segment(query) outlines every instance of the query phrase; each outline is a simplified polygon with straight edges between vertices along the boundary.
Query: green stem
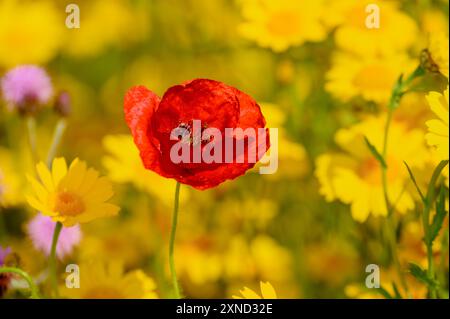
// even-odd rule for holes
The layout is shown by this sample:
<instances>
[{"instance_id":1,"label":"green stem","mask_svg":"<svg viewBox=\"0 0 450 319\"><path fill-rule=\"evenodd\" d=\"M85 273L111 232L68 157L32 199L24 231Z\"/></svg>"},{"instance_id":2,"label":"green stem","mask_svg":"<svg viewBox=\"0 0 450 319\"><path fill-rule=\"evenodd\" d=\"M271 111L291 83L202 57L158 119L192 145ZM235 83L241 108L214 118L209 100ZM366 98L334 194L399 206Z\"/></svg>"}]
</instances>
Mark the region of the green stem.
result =
<instances>
[{"instance_id":1,"label":"green stem","mask_svg":"<svg viewBox=\"0 0 450 319\"><path fill-rule=\"evenodd\" d=\"M52 242L51 250L49 258L49 267L51 283L53 292L56 297L59 297L58 287L57 272L57 262L56 249L59 236L62 229L62 224L59 222L57 222L54 230Z\"/></svg>"},{"instance_id":2,"label":"green stem","mask_svg":"<svg viewBox=\"0 0 450 319\"><path fill-rule=\"evenodd\" d=\"M393 208L390 202L389 195L387 177L387 167L381 166L382 176L382 185L383 191L387 214L387 218L386 222L389 248L390 249L392 258L402 286L406 293L408 294L408 288L403 271L402 270L397 251L396 228L396 224L394 219ZM384 130L384 134L382 154L383 159L387 163L388 138L393 115L393 108L389 107L387 118Z\"/></svg>"},{"instance_id":3,"label":"green stem","mask_svg":"<svg viewBox=\"0 0 450 319\"><path fill-rule=\"evenodd\" d=\"M181 183L177 182L175 192L174 206L172 224L170 236L169 251L169 262L171 274L172 283L176 299L181 299L181 295L177 277L175 268L174 253L174 247L176 231L178 219L179 204L180 184Z\"/></svg>"},{"instance_id":4,"label":"green stem","mask_svg":"<svg viewBox=\"0 0 450 319\"><path fill-rule=\"evenodd\" d=\"M47 157L47 166L50 167L55 156L66 128L67 124L66 120L65 118L61 118L57 123L54 130L52 141Z\"/></svg>"},{"instance_id":5,"label":"green stem","mask_svg":"<svg viewBox=\"0 0 450 319\"><path fill-rule=\"evenodd\" d=\"M442 171L448 163L448 161L441 161L438 165L434 171L432 175L424 202L424 207L422 217L422 221L424 232L424 241L426 246L427 254L427 274L429 278L436 279L435 271L434 266L433 251L432 250L433 246L433 242L430 237L431 228L430 221L430 213L435 196L435 186L438 179ZM433 287L429 287L429 291L430 297L434 299L437 298L437 290Z\"/></svg>"},{"instance_id":6,"label":"green stem","mask_svg":"<svg viewBox=\"0 0 450 319\"><path fill-rule=\"evenodd\" d=\"M426 245L427 249L427 261L428 265L427 274L429 278L431 278L435 279L434 269L433 254L432 248L432 244L428 244ZM435 299L437 298L437 293L435 288L433 287L429 287L430 298Z\"/></svg>"},{"instance_id":7,"label":"green stem","mask_svg":"<svg viewBox=\"0 0 450 319\"><path fill-rule=\"evenodd\" d=\"M389 108L385 126L384 129L384 133L382 153L383 160L384 160L386 164L388 162L387 158L388 140L389 133L393 115L393 109ZM387 167L383 166L382 167L382 184L384 197L385 201L386 209L388 216L390 215L392 210L388 193L387 172Z\"/></svg>"},{"instance_id":8,"label":"green stem","mask_svg":"<svg viewBox=\"0 0 450 319\"><path fill-rule=\"evenodd\" d=\"M393 261L403 288L408 296L408 288L403 271L402 271L401 266L397 252L396 227L394 212L394 208L389 199L389 194L387 176L387 171L388 167L381 165L382 185L387 214L386 224L388 232L388 241ZM413 80L425 73L424 72L423 68L419 65L409 77L405 80L403 80L403 76L400 77L393 89L391 97L388 106L388 112L386 122L384 129L382 156L385 163L388 163L387 157L389 133L394 110L398 107L402 96L405 94L405 90L409 87Z\"/></svg>"},{"instance_id":9,"label":"green stem","mask_svg":"<svg viewBox=\"0 0 450 319\"><path fill-rule=\"evenodd\" d=\"M0 273L13 273L21 276L28 284L31 291L31 295L30 298L34 299L38 299L40 298L39 291L36 285L29 274L22 270L18 268L12 267L0 267Z\"/></svg>"},{"instance_id":10,"label":"green stem","mask_svg":"<svg viewBox=\"0 0 450 319\"><path fill-rule=\"evenodd\" d=\"M425 243L427 255L427 274L429 278L435 278L434 272L433 253L432 249L433 243L429 239L430 228L429 221L430 208L430 204L429 198L426 198L424 202L424 207L422 217L422 221L424 232ZM429 285L429 294L430 298L434 299L437 297L435 288Z\"/></svg>"},{"instance_id":11,"label":"green stem","mask_svg":"<svg viewBox=\"0 0 450 319\"><path fill-rule=\"evenodd\" d=\"M26 121L27 130L28 136L28 141L32 158L33 164L34 165L38 163L39 159L37 152L36 131L36 125L35 118L32 116L27 116Z\"/></svg>"}]
</instances>

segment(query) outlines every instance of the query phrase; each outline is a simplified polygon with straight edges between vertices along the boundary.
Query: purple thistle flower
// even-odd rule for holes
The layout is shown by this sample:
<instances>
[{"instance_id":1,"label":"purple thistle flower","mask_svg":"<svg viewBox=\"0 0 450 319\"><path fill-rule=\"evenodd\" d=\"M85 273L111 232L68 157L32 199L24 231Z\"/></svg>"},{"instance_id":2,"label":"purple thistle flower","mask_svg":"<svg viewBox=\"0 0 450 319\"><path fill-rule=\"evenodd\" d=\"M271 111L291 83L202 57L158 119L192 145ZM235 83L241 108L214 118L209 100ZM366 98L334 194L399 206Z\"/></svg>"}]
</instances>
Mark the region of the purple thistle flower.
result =
<instances>
[{"instance_id":1,"label":"purple thistle flower","mask_svg":"<svg viewBox=\"0 0 450 319\"><path fill-rule=\"evenodd\" d=\"M36 215L27 226L28 234L32 241L35 248L41 251L46 255L50 255L53 235L56 223L52 221L50 217L45 216L41 214ZM79 225L76 225L72 227L63 227L58 240L56 248L56 253L59 259L62 260L66 256L71 254L74 248L78 245L81 240L82 234Z\"/></svg>"},{"instance_id":2,"label":"purple thistle flower","mask_svg":"<svg viewBox=\"0 0 450 319\"><path fill-rule=\"evenodd\" d=\"M2 95L8 106L11 109L17 108L21 113L33 112L37 107L48 103L53 94L53 89L50 78L44 69L33 65L22 65L10 70L1 80L1 87Z\"/></svg>"}]
</instances>

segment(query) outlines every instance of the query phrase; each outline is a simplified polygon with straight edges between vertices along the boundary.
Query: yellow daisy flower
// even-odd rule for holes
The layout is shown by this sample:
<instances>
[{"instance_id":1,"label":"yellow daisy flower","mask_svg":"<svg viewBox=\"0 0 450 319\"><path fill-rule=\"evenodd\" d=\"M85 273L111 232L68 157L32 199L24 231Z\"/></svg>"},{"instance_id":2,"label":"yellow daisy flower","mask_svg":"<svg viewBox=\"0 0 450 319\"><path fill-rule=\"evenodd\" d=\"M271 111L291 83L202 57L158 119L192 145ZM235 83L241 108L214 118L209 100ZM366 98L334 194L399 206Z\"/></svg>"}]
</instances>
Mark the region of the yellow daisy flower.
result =
<instances>
[{"instance_id":1,"label":"yellow daisy flower","mask_svg":"<svg viewBox=\"0 0 450 319\"><path fill-rule=\"evenodd\" d=\"M47 1L29 1L25 2L14 0L0 0L0 66L11 67L20 64L30 63L39 64L43 64L51 60L57 53L63 42L64 32L65 28L64 23L64 17L60 15L54 5Z\"/></svg>"},{"instance_id":2,"label":"yellow daisy flower","mask_svg":"<svg viewBox=\"0 0 450 319\"><path fill-rule=\"evenodd\" d=\"M409 92L403 96L397 109L393 114L393 119L396 121L401 122L405 125L411 129L422 129L426 130L426 126L423 119L426 118L430 118L432 113L428 105L426 97L426 93L422 92Z\"/></svg>"},{"instance_id":3,"label":"yellow daisy flower","mask_svg":"<svg viewBox=\"0 0 450 319\"><path fill-rule=\"evenodd\" d=\"M95 261L87 262L81 264L79 270L80 279L79 284L79 288L75 289L70 289L65 286L61 287L61 291L63 296L74 299L151 299L158 298L155 291L156 285L154 280L149 277L141 270L136 270L125 273L123 268L120 262L111 262L107 264L96 260Z\"/></svg>"},{"instance_id":4,"label":"yellow daisy flower","mask_svg":"<svg viewBox=\"0 0 450 319\"><path fill-rule=\"evenodd\" d=\"M426 97L431 109L438 118L427 121L426 124L428 128L428 132L426 136L427 143L431 146L435 147L436 150L435 155L436 159L441 160L449 160L449 88L447 87L446 91L442 94L435 92L430 92ZM446 178L446 185L449 186L449 167L448 165L444 168L443 173Z\"/></svg>"},{"instance_id":5,"label":"yellow daisy flower","mask_svg":"<svg viewBox=\"0 0 450 319\"><path fill-rule=\"evenodd\" d=\"M240 291L241 296L233 296L234 299L277 299L277 295L275 290L272 285L268 282L264 282L260 282L261 295L260 295L247 287L245 287L241 290Z\"/></svg>"},{"instance_id":6,"label":"yellow daisy flower","mask_svg":"<svg viewBox=\"0 0 450 319\"><path fill-rule=\"evenodd\" d=\"M368 1L354 0L345 0L335 1L329 0L327 4L327 10L328 14L323 22L329 25L338 27L335 34L335 40L338 47L347 51L359 54L365 56L369 55L373 56L380 55L392 54L396 52L403 52L412 46L417 38L418 30L417 26L414 20L406 14L399 10L399 4L392 1L380 1L372 0ZM378 6L379 10L379 28L371 28L367 26L366 20L371 21L371 16L372 12L367 12L366 9L369 4Z\"/></svg>"},{"instance_id":7,"label":"yellow daisy flower","mask_svg":"<svg viewBox=\"0 0 450 319\"><path fill-rule=\"evenodd\" d=\"M104 147L111 155L103 157L103 165L108 171L108 175L110 179L118 183L131 183L141 190L145 191L161 200L165 204L170 207L173 203L173 191L176 182L170 179L164 178L153 172L144 168L138 150L133 141L132 135L108 135L103 140ZM184 189L180 196L180 201L183 202L189 197L189 190Z\"/></svg>"},{"instance_id":8,"label":"yellow daisy flower","mask_svg":"<svg viewBox=\"0 0 450 319\"><path fill-rule=\"evenodd\" d=\"M371 213L375 216L386 216L387 214L383 192L380 165L370 152L364 140L364 135L378 150L382 149L384 133L385 117L380 117L371 117L347 129L341 129L336 133L335 140L338 145L345 152L327 153L319 156L316 161L316 175L320 184L320 192L327 201L339 200L344 203L351 205L351 212L354 219L363 223ZM404 123L393 121L390 129L387 153L387 177L389 188L389 201L394 204L397 211L403 213L414 208L414 190L405 187L409 181L409 176L402 161L407 161L410 167L414 169L423 169L429 159L429 153L424 143L424 133L420 130L408 128Z\"/></svg>"},{"instance_id":9,"label":"yellow daisy flower","mask_svg":"<svg viewBox=\"0 0 450 319\"><path fill-rule=\"evenodd\" d=\"M106 203L113 195L111 184L105 177L99 177L99 173L95 170L91 168L88 169L85 162L75 159L68 168L64 158L56 158L53 162L51 172L43 162L36 165L37 172L40 182L33 177L27 176L35 193L27 197L28 203L34 208L40 211L45 215L52 217L53 221L57 222L61 222L64 226L69 227L77 223L85 223L97 218L116 215L120 208L110 203Z\"/></svg>"},{"instance_id":10,"label":"yellow daisy flower","mask_svg":"<svg viewBox=\"0 0 450 319\"><path fill-rule=\"evenodd\" d=\"M433 119L426 122L429 131L426 137L428 144L435 147L442 160L449 159L449 88L447 87L446 91L442 94L435 92L430 92L427 96L427 100L429 104L431 109L438 118L439 119Z\"/></svg>"},{"instance_id":11,"label":"yellow daisy flower","mask_svg":"<svg viewBox=\"0 0 450 319\"><path fill-rule=\"evenodd\" d=\"M251 0L242 2L243 6L242 11L243 16L246 21L240 25L239 30L245 38L255 41L259 46L270 48L277 52L285 51L292 46L297 46L309 41L321 41L325 39L326 35L326 29L320 21L323 9L323 5L321 0L314 1L300 0L295 1L289 0Z\"/></svg>"},{"instance_id":12,"label":"yellow daisy flower","mask_svg":"<svg viewBox=\"0 0 450 319\"><path fill-rule=\"evenodd\" d=\"M444 75L448 80L449 76L449 38L445 33L441 32L431 33L430 36L428 50L425 52L429 53L429 62L424 66L433 71L437 71Z\"/></svg>"},{"instance_id":13,"label":"yellow daisy flower","mask_svg":"<svg viewBox=\"0 0 450 319\"><path fill-rule=\"evenodd\" d=\"M416 63L404 55L394 55L383 57L358 57L349 53L339 52L334 55L332 67L326 74L327 83L325 87L327 91L337 98L345 102L354 97L360 96L367 100L385 104L389 101L393 87L401 74L410 74Z\"/></svg>"}]
</instances>

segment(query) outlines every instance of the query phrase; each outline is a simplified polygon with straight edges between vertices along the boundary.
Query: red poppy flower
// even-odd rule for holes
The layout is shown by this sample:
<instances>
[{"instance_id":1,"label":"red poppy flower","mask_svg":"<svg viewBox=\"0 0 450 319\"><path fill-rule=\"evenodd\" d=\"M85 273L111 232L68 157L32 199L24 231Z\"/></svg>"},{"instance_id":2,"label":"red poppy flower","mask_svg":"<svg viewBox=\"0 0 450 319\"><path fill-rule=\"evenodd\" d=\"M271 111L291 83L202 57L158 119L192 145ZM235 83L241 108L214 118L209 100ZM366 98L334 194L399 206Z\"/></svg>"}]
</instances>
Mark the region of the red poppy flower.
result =
<instances>
[{"instance_id":1,"label":"red poppy flower","mask_svg":"<svg viewBox=\"0 0 450 319\"><path fill-rule=\"evenodd\" d=\"M169 88L161 99L155 94L143 86L137 86L130 89L126 94L124 103L125 117L140 153L141 158L145 167L167 178L173 178L181 183L187 184L201 190L214 187L229 179L233 179L243 174L249 169L253 167L269 148L270 144L268 131L265 127L265 120L257 103L248 95L232 87L217 81L202 79L196 79L189 82ZM181 143L189 150L189 157L187 161L173 161L173 146ZM214 148L213 155L222 154L212 161L202 158L195 160L195 154L204 154ZM244 142L241 148L234 147L232 152L227 148L229 140L235 143ZM177 129L182 129L189 136L173 136ZM215 134L205 134L213 129L221 134L222 140ZM256 135L238 134L244 130L248 132L254 131ZM230 134L231 128L235 131Z\"/></svg>"}]
</instances>

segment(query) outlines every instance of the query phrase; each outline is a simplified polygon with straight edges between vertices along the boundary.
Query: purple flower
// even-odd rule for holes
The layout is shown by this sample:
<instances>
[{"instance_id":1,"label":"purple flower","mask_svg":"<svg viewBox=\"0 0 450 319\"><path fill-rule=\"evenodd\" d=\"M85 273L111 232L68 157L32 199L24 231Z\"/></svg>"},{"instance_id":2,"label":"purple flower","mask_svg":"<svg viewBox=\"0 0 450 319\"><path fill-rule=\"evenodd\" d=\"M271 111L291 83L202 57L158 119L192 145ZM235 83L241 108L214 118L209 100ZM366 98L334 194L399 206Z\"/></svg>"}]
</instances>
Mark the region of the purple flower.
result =
<instances>
[{"instance_id":1,"label":"purple flower","mask_svg":"<svg viewBox=\"0 0 450 319\"><path fill-rule=\"evenodd\" d=\"M35 248L43 252L48 256L50 254L53 235L56 223L52 221L50 217L48 217L40 214L33 218L28 225L27 230ZM71 254L75 246L78 245L81 240L82 234L79 225L71 227L63 227L60 234L56 248L56 253L59 259L62 259L66 256Z\"/></svg>"},{"instance_id":2,"label":"purple flower","mask_svg":"<svg viewBox=\"0 0 450 319\"><path fill-rule=\"evenodd\" d=\"M23 109L25 109L30 107L35 108L40 105L47 104L52 96L53 90L50 77L49 77L44 69L33 65L22 65L11 70L1 79L1 89L3 98L11 109L15 107L22 111L28 111Z\"/></svg>"},{"instance_id":3,"label":"purple flower","mask_svg":"<svg viewBox=\"0 0 450 319\"><path fill-rule=\"evenodd\" d=\"M9 247L3 248L1 245L0 248L0 266L3 266L5 259L11 252L11 248Z\"/></svg>"}]
</instances>

